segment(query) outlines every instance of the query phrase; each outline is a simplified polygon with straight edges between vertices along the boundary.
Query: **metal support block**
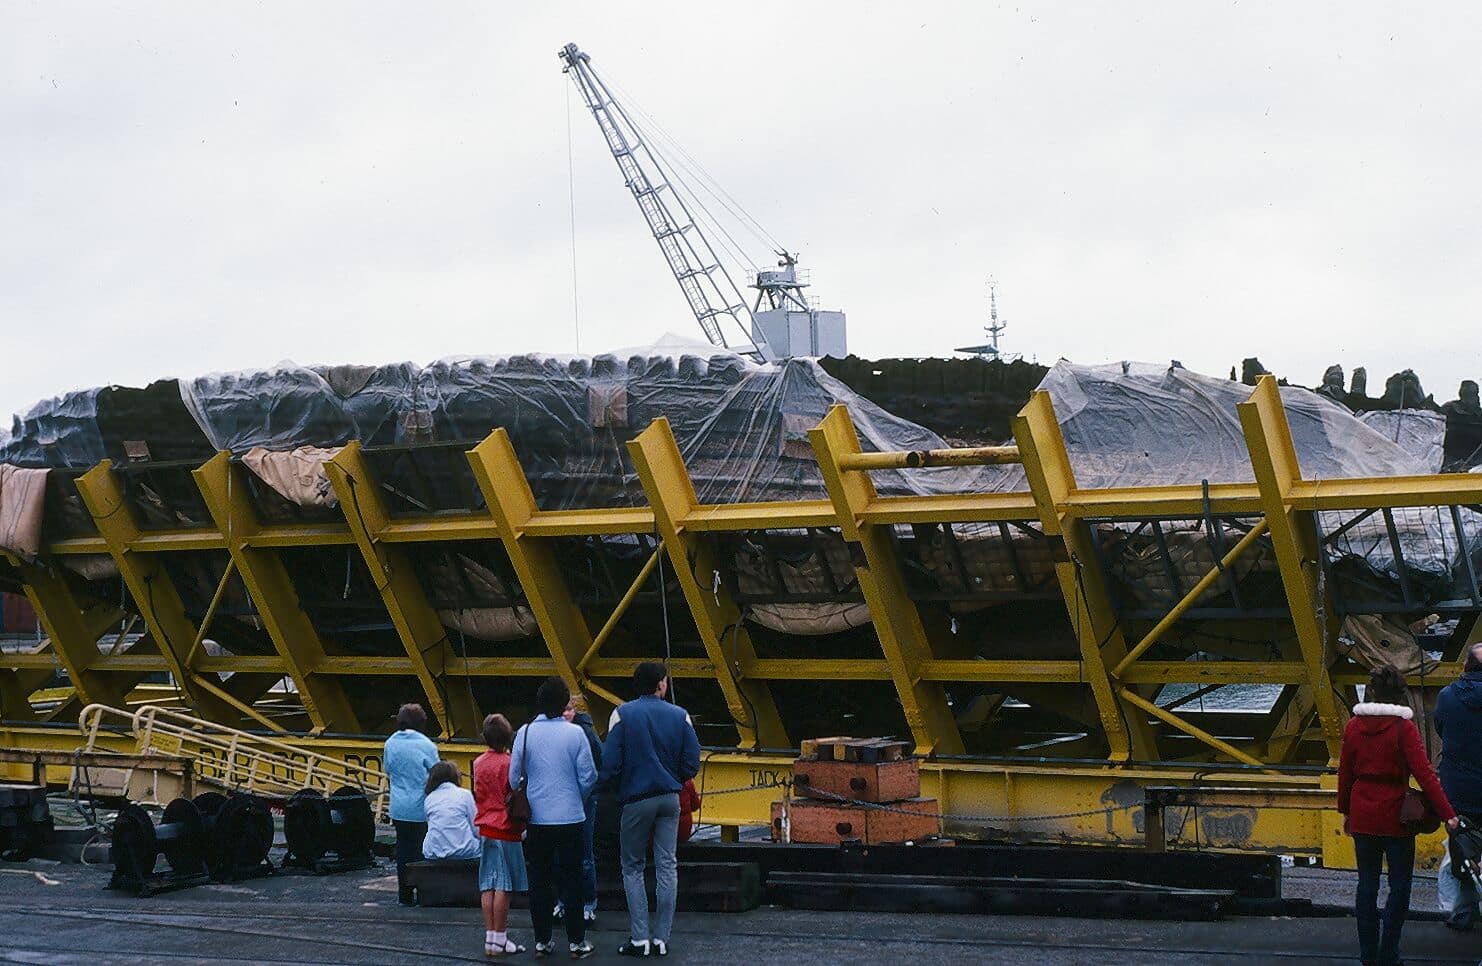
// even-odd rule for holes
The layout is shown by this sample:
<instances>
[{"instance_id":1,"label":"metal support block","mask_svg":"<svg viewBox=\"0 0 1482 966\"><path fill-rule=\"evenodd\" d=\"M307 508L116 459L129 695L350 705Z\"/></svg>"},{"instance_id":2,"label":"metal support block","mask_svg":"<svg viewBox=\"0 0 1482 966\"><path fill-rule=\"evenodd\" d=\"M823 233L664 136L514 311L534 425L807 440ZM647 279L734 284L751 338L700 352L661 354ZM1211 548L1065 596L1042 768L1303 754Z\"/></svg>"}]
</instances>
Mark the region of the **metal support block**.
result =
<instances>
[{"instance_id":1,"label":"metal support block","mask_svg":"<svg viewBox=\"0 0 1482 966\"><path fill-rule=\"evenodd\" d=\"M865 469L843 469L843 463L857 463L862 448L846 407L835 405L816 429L808 433L844 539L858 549L854 568L907 722L920 755L963 753L963 742L942 683L922 680L924 665L935 658L921 616L907 590L889 525L862 524L860 516L878 496Z\"/></svg>"},{"instance_id":2,"label":"metal support block","mask_svg":"<svg viewBox=\"0 0 1482 966\"><path fill-rule=\"evenodd\" d=\"M726 588L711 578L719 571L710 548L685 527L686 518L699 508L698 499L667 419L657 419L627 446L653 512L656 526L701 638L715 670L715 676L743 746L781 748L791 746L771 692L764 681L745 677L743 669L757 659L741 611Z\"/></svg>"},{"instance_id":3,"label":"metal support block","mask_svg":"<svg viewBox=\"0 0 1482 966\"><path fill-rule=\"evenodd\" d=\"M251 542L263 529L249 497L250 489L241 477L242 469L231 462L229 454L222 452L192 473L217 527L225 537L227 549L284 666L315 729L359 733L362 724L338 679L320 671L326 654L316 628L303 610L286 568L275 551L251 546Z\"/></svg>"},{"instance_id":4,"label":"metal support block","mask_svg":"<svg viewBox=\"0 0 1482 966\"><path fill-rule=\"evenodd\" d=\"M482 727L482 716L463 676L449 687L448 679L458 657L412 566L410 557L402 546L383 542L379 537L391 520L358 442L352 441L324 466L350 528L382 600L402 642L431 709L445 736L475 737Z\"/></svg>"}]
</instances>

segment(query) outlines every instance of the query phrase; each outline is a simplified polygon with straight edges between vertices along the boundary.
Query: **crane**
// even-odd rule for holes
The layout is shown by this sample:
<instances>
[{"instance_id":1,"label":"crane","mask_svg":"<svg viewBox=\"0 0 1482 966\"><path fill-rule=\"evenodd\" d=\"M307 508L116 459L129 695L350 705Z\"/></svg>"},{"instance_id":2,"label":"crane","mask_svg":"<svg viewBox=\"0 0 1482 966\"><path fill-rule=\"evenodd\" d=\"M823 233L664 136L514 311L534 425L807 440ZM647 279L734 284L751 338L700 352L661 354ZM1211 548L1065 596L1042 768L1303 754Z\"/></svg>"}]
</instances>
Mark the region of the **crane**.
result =
<instances>
[{"instance_id":1,"label":"crane","mask_svg":"<svg viewBox=\"0 0 1482 966\"><path fill-rule=\"evenodd\" d=\"M592 66L590 56L571 42L558 51L564 73L569 75L596 120L611 153L694 317L712 344L733 349L762 362L794 355L845 355L844 313L813 309L800 294L808 282L798 277L796 255L780 248L777 271L757 271L750 287L758 290L755 308L748 308L745 296L693 215L673 170ZM691 191L691 197L723 235L725 231Z\"/></svg>"}]
</instances>

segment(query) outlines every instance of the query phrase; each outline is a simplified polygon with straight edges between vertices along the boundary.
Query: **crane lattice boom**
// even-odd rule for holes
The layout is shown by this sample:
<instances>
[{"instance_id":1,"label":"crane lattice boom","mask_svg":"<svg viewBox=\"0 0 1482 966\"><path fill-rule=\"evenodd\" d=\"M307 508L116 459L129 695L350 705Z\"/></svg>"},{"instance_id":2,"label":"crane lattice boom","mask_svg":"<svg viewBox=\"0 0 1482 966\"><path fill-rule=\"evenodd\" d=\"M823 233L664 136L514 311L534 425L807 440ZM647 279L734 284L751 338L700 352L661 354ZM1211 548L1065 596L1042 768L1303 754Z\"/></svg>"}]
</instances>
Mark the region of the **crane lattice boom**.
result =
<instances>
[{"instance_id":1,"label":"crane lattice boom","mask_svg":"<svg viewBox=\"0 0 1482 966\"><path fill-rule=\"evenodd\" d=\"M744 353L764 359L773 358L765 342L753 329L745 298L696 223L682 197L673 188L666 171L631 118L591 66L589 56L572 43L559 50L559 56L599 126L620 171L691 310L711 344L731 348L724 325L729 322L739 334L738 344Z\"/></svg>"}]
</instances>

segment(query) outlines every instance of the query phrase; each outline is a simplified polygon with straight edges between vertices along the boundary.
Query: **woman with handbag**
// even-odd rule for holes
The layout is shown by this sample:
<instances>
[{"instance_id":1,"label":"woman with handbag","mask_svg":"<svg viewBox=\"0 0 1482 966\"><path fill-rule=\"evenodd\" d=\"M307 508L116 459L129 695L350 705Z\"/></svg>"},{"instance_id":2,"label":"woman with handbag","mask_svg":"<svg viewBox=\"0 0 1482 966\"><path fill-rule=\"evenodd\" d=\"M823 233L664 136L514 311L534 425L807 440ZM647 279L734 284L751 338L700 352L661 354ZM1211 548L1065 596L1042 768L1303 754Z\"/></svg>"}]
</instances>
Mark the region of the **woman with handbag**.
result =
<instances>
[{"instance_id":1,"label":"woman with handbag","mask_svg":"<svg viewBox=\"0 0 1482 966\"><path fill-rule=\"evenodd\" d=\"M1407 700L1407 685L1397 668L1383 664L1372 671L1364 702L1357 704L1344 732L1338 779L1338 810L1346 817L1345 831L1353 837L1359 877L1355 901L1361 962L1377 966L1398 964L1401 932L1408 911L1415 854L1415 834L1436 829L1442 820L1454 829L1458 821L1427 756ZM1377 904L1381 865L1387 861L1389 896L1381 922ZM1409 788L1412 775L1424 793Z\"/></svg>"},{"instance_id":2,"label":"woman with handbag","mask_svg":"<svg viewBox=\"0 0 1482 966\"><path fill-rule=\"evenodd\" d=\"M524 952L526 947L513 941L506 933L511 894L528 890L526 870L521 843L525 828L524 822L510 815L508 801L511 794L510 772L513 731L507 719L502 714L490 714L483 721L482 736L488 748L473 764L474 797L476 806L475 822L481 841L479 882L485 925L485 956L496 957Z\"/></svg>"},{"instance_id":3,"label":"woman with handbag","mask_svg":"<svg viewBox=\"0 0 1482 966\"><path fill-rule=\"evenodd\" d=\"M537 959L553 954L555 947L551 934L555 893L559 893L567 911L582 908L581 875L585 818L584 801L589 798L598 778L588 741L582 729L563 718L570 692L561 678L552 676L541 684L536 695L537 717L519 729L514 738L510 770L512 790L508 809L512 817L529 816L523 846L529 885L529 902ZM586 938L586 921L581 915L565 915L565 927L572 959L592 956L594 948Z\"/></svg>"}]
</instances>

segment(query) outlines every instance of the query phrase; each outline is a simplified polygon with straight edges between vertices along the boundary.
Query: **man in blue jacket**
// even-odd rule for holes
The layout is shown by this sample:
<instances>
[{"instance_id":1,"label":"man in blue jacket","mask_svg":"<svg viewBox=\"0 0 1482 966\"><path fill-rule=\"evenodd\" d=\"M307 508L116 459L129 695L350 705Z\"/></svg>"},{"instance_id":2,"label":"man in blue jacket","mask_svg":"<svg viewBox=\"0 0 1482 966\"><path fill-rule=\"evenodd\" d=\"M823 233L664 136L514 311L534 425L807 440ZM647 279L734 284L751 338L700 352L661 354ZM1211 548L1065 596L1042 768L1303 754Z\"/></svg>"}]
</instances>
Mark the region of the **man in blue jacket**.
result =
<instances>
[{"instance_id":1,"label":"man in blue jacket","mask_svg":"<svg viewBox=\"0 0 1482 966\"><path fill-rule=\"evenodd\" d=\"M1469 647L1462 675L1439 693L1433 715L1434 728L1442 740L1441 757L1438 772L1444 790L1455 811L1473 825L1482 826L1482 643ZM1472 883L1461 871L1461 857L1454 839L1451 844L1451 869L1460 884L1460 894L1446 925L1463 931L1470 930L1478 920L1478 895Z\"/></svg>"},{"instance_id":2,"label":"man in blue jacket","mask_svg":"<svg viewBox=\"0 0 1482 966\"><path fill-rule=\"evenodd\" d=\"M681 787L699 770L699 742L685 709L666 701L669 674L664 664L644 661L635 669L633 680L638 699L623 704L613 716L614 722L603 748L602 784L616 783L621 808L621 862L630 922L630 940L616 951L627 956L667 955L677 893L677 841ZM656 908L651 927L645 882L646 854L651 838L656 872Z\"/></svg>"}]
</instances>

